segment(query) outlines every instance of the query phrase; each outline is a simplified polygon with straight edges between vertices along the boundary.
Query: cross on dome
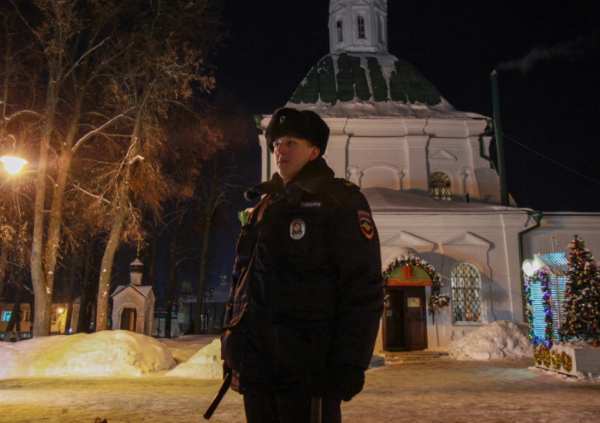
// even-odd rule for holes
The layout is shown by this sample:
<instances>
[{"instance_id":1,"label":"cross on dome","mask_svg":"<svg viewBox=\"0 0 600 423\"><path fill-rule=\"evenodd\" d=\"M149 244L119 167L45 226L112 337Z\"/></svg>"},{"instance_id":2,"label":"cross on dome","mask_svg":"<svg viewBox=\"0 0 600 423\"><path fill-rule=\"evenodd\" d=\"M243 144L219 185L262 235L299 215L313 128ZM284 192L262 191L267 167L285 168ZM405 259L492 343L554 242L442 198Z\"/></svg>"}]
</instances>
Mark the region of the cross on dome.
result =
<instances>
[{"instance_id":1,"label":"cross on dome","mask_svg":"<svg viewBox=\"0 0 600 423\"><path fill-rule=\"evenodd\" d=\"M330 15L329 24L331 53L344 51L353 52L387 52L387 0L330 0Z\"/></svg>"}]
</instances>

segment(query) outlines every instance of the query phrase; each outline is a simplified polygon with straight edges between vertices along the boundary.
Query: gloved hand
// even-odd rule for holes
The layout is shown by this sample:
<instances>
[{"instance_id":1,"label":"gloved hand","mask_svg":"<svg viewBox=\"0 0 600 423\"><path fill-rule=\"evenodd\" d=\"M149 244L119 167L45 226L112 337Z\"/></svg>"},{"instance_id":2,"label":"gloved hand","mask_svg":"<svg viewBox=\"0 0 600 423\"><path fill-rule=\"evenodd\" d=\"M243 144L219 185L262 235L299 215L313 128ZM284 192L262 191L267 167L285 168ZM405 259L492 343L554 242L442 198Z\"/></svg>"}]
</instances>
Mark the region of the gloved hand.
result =
<instances>
[{"instance_id":1,"label":"gloved hand","mask_svg":"<svg viewBox=\"0 0 600 423\"><path fill-rule=\"evenodd\" d=\"M364 369L360 367L343 363L339 363L330 368L327 374L327 379L325 382L324 396L330 398L341 399L346 402L350 401L355 396L362 391L365 379Z\"/></svg>"}]
</instances>

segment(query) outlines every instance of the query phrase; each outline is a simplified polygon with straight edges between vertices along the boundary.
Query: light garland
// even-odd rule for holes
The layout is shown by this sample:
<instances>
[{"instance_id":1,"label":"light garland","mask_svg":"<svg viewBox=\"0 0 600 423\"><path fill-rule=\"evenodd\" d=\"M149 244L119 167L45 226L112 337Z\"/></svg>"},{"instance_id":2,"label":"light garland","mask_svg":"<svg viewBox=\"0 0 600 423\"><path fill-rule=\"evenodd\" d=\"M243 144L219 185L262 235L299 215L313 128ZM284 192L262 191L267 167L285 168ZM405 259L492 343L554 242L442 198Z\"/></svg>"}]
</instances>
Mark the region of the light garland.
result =
<instances>
[{"instance_id":1,"label":"light garland","mask_svg":"<svg viewBox=\"0 0 600 423\"><path fill-rule=\"evenodd\" d=\"M554 342L553 329L551 302L551 292L549 271L543 267L532 276L526 276L524 293L526 304L525 317L529 330L528 336L532 344L537 348L541 343L545 349L550 350ZM546 325L543 339L534 335L533 314L534 307L531 292L531 285L538 281L541 283L541 289L543 296L542 304L544 308L545 320Z\"/></svg>"},{"instance_id":2,"label":"light garland","mask_svg":"<svg viewBox=\"0 0 600 423\"><path fill-rule=\"evenodd\" d=\"M435 316L437 309L445 307L449 305L449 295L441 293L441 276L435 271L434 267L424 260L411 255L410 257L402 256L396 259L385 268L382 273L384 280L386 284L393 270L399 267L411 266L415 266L425 270L431 279L433 284L432 288L431 295L428 301L428 313Z\"/></svg>"}]
</instances>

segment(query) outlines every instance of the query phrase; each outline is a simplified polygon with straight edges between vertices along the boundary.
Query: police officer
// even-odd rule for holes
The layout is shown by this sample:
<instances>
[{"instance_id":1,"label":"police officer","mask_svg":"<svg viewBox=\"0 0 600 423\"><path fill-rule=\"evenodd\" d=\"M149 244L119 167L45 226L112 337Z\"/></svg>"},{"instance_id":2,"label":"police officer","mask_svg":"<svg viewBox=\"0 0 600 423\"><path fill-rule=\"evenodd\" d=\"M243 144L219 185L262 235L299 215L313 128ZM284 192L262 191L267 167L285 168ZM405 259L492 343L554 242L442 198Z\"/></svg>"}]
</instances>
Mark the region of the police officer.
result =
<instances>
[{"instance_id":1,"label":"police officer","mask_svg":"<svg viewBox=\"0 0 600 423\"><path fill-rule=\"evenodd\" d=\"M323 422L341 422L340 401L349 401L363 389L365 371L371 358L383 308L383 289L379 241L368 203L357 186L343 179L337 179L322 157L329 139L329 127L315 112L284 108L276 111L264 134L278 170L270 180L248 190L245 195L249 200L263 196L250 215L239 236L231 290L225 316L225 332L222 337L222 353L226 370L233 372L232 388L243 394L247 422L309 423L311 397L322 397Z\"/></svg>"}]
</instances>

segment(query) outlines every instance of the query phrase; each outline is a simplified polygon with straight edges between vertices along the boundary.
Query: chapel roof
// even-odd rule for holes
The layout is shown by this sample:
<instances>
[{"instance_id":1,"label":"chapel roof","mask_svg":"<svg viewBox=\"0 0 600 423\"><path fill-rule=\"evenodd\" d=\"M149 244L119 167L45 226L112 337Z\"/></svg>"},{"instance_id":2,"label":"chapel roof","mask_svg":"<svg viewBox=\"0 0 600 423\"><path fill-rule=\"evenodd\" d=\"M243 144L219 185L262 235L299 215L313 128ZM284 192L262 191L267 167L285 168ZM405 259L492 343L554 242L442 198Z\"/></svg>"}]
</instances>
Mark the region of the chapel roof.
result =
<instances>
[{"instance_id":1,"label":"chapel roof","mask_svg":"<svg viewBox=\"0 0 600 423\"><path fill-rule=\"evenodd\" d=\"M127 287L132 289L143 296L143 297L148 298L151 292L153 292L152 286L133 285L129 284L130 285L120 285L116 288L114 293L110 296L113 297L124 291Z\"/></svg>"}]
</instances>

